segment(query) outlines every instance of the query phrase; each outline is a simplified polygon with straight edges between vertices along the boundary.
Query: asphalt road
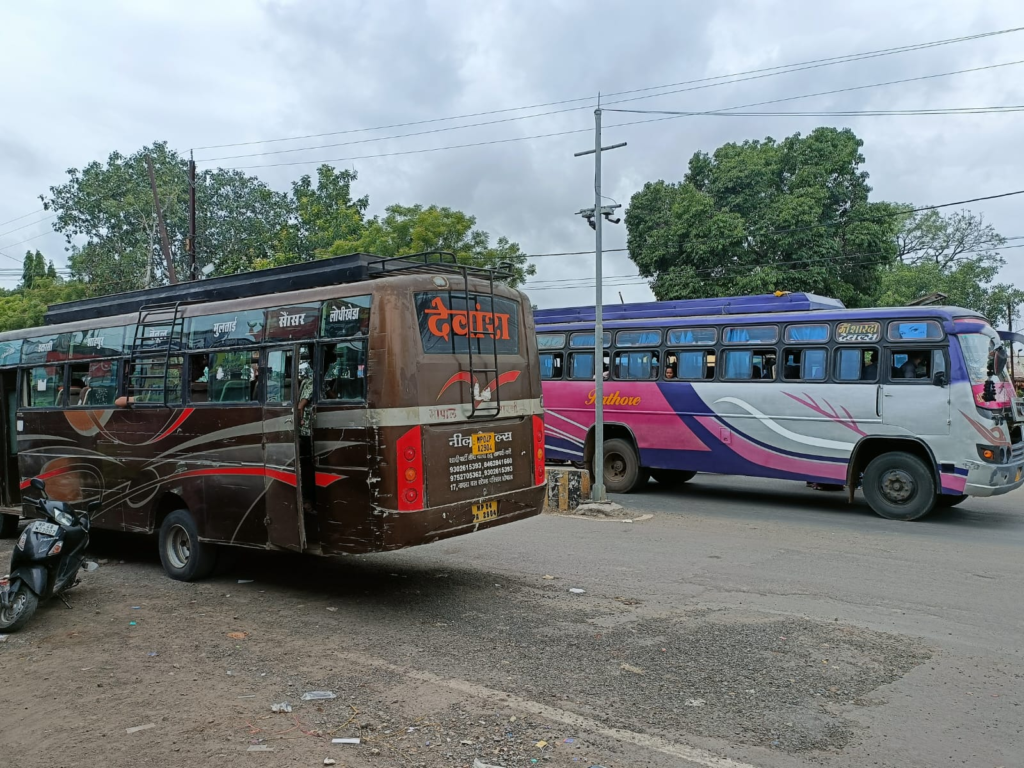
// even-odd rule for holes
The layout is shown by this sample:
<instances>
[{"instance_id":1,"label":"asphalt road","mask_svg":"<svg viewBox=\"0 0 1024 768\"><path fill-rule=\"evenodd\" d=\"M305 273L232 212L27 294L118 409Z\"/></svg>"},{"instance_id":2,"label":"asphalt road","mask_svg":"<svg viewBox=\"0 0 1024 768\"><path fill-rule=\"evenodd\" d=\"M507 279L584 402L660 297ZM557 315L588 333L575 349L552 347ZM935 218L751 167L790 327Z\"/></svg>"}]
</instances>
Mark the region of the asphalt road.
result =
<instances>
[{"instance_id":1,"label":"asphalt road","mask_svg":"<svg viewBox=\"0 0 1024 768\"><path fill-rule=\"evenodd\" d=\"M163 578L151 545L107 540L97 554L111 559L73 594L77 612L49 606L25 632L0 644L0 689L15 697L0 742L17 765L33 765L32 740L41 727L52 752L80 755L77 765L128 765L173 751L172 764L253 765L238 737L240 725L266 735L267 704L313 688L339 691L339 700L295 715L365 741L362 749L330 754L315 737L271 742L280 754L265 764L314 765L328 753L346 766L469 766L475 757L506 768L540 763L551 766L770 768L816 766L852 768L1015 767L1024 765L1024 516L1019 509L1024 493L967 503L913 524L876 518L864 505L792 483L702 476L678 491L664 492L656 486L617 500L651 519L633 523L549 516L398 553L329 561L267 553L242 553L229 569L200 585L181 585ZM123 728L152 719L158 726L127 741ZM48 677L67 652L74 679ZM70 713L89 721L66 731L45 721L65 722ZM224 640L230 628L248 633L242 643ZM102 690L86 700L93 676Z\"/></svg>"}]
</instances>

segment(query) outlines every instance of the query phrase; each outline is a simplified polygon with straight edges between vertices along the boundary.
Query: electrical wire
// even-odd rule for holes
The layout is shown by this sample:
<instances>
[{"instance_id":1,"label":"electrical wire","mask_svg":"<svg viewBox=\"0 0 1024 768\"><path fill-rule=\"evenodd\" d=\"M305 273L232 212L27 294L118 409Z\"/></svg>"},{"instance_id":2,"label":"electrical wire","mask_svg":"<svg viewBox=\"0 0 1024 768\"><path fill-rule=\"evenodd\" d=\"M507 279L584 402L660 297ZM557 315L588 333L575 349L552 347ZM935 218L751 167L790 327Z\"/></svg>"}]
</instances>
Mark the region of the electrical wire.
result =
<instances>
[{"instance_id":1,"label":"electrical wire","mask_svg":"<svg viewBox=\"0 0 1024 768\"><path fill-rule=\"evenodd\" d=\"M589 132L594 129L588 127L547 133L437 147L379 153L357 156L311 160L303 160L225 167L238 170L343 162L358 160L419 154L532 140ZM711 114L828 95L927 80L1024 64L1024 60L1019 60L966 69L849 87L813 93L786 97L708 111ZM605 126L605 130L662 121L679 119L680 115L673 114L668 116L616 123ZM254 153L248 156L257 156L271 153Z\"/></svg>"},{"instance_id":2,"label":"electrical wire","mask_svg":"<svg viewBox=\"0 0 1024 768\"><path fill-rule=\"evenodd\" d=\"M13 233L39 224L50 219L54 218L57 214L54 213L36 221L15 228L6 232L0 233L0 238Z\"/></svg>"},{"instance_id":3,"label":"electrical wire","mask_svg":"<svg viewBox=\"0 0 1024 768\"><path fill-rule=\"evenodd\" d=\"M941 40L781 65L661 85L609 93L606 97L624 96L687 85L692 85L730 78L761 79L757 77L745 77L752 75L764 77L880 57L921 50L1023 31L1024 27L1017 27ZM417 126L548 107L594 100L593 94L588 96L523 106L483 111L452 116L390 124L368 128L360 128L304 135L193 147L192 151L259 145L374 131ZM746 80L732 80L703 87L713 87ZM590 104L559 111L564 112L587 108ZM510 120L527 119L542 115L525 115ZM453 130L470 126L456 126L445 130ZM654 98L663 94L654 94L643 98ZM541 113L547 115L555 112Z\"/></svg>"}]
</instances>

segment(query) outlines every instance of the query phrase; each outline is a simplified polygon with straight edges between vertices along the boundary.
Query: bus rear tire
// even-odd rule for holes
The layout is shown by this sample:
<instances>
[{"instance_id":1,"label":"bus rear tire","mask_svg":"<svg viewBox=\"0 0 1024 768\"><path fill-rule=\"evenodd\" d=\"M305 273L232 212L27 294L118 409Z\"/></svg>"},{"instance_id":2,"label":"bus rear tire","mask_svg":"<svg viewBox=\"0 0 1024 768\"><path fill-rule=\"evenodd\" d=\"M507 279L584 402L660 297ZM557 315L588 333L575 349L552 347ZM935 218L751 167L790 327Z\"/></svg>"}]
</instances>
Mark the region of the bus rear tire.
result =
<instances>
[{"instance_id":1,"label":"bus rear tire","mask_svg":"<svg viewBox=\"0 0 1024 768\"><path fill-rule=\"evenodd\" d=\"M883 454L872 460L864 470L862 487L865 496L873 511L881 517L892 520L909 521L920 519L932 511L936 504L937 490L933 474L922 460L912 454L897 451Z\"/></svg>"},{"instance_id":2,"label":"bus rear tire","mask_svg":"<svg viewBox=\"0 0 1024 768\"><path fill-rule=\"evenodd\" d=\"M681 485L687 483L696 476L697 472L693 471L664 469L651 469L650 474L659 485L670 487Z\"/></svg>"},{"instance_id":3,"label":"bus rear tire","mask_svg":"<svg viewBox=\"0 0 1024 768\"><path fill-rule=\"evenodd\" d=\"M194 522L189 512L183 509L170 513L161 526L159 537L159 551L162 564L167 575L174 580L190 582L200 580L210 575L216 566L217 552L215 545L201 542Z\"/></svg>"},{"instance_id":4,"label":"bus rear tire","mask_svg":"<svg viewBox=\"0 0 1024 768\"><path fill-rule=\"evenodd\" d=\"M630 442L619 438L614 438L604 442L604 472L603 479L607 491L614 493L628 493L643 487L649 478L648 472L640 466L640 460L634 447Z\"/></svg>"},{"instance_id":5,"label":"bus rear tire","mask_svg":"<svg viewBox=\"0 0 1024 768\"><path fill-rule=\"evenodd\" d=\"M938 494L936 501L936 506L940 508L951 508L960 504L969 497L966 495L960 495Z\"/></svg>"},{"instance_id":6,"label":"bus rear tire","mask_svg":"<svg viewBox=\"0 0 1024 768\"><path fill-rule=\"evenodd\" d=\"M18 534L18 529L20 520L19 516L4 514L0 516L0 539L5 539L16 538Z\"/></svg>"}]
</instances>

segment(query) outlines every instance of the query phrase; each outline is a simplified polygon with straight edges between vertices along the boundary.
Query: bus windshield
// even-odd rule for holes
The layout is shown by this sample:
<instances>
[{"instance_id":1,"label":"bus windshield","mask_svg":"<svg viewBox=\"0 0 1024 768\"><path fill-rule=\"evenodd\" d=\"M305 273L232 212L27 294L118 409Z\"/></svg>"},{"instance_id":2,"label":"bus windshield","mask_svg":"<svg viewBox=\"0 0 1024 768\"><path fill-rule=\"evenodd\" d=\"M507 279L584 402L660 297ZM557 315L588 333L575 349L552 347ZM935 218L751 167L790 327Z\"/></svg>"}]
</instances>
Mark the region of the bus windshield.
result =
<instances>
[{"instance_id":1,"label":"bus windshield","mask_svg":"<svg viewBox=\"0 0 1024 768\"><path fill-rule=\"evenodd\" d=\"M984 383L994 374L1000 382L1010 382L1009 373L1006 368L1006 354L996 332L989 326L979 332L958 334L958 336L970 378L972 383Z\"/></svg>"}]
</instances>

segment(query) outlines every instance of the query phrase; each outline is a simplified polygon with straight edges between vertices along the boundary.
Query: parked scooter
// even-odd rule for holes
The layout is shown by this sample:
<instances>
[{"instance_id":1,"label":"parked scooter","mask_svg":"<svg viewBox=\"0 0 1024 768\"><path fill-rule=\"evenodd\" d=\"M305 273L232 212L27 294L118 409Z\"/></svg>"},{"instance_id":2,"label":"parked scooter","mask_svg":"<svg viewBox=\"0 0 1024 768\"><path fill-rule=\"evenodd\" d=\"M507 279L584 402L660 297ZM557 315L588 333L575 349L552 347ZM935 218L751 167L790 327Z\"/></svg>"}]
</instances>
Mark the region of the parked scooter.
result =
<instances>
[{"instance_id":1,"label":"parked scooter","mask_svg":"<svg viewBox=\"0 0 1024 768\"><path fill-rule=\"evenodd\" d=\"M13 632L22 628L31 618L39 604L55 596L63 598L63 594L78 583L78 573L83 563L89 540L90 517L100 506L100 502L95 501L88 504L85 512L76 514L67 503L48 500L43 480L34 477L30 486L40 494L35 504L45 519L30 523L17 542L11 557L10 575L0 577L0 632Z\"/></svg>"}]
</instances>

